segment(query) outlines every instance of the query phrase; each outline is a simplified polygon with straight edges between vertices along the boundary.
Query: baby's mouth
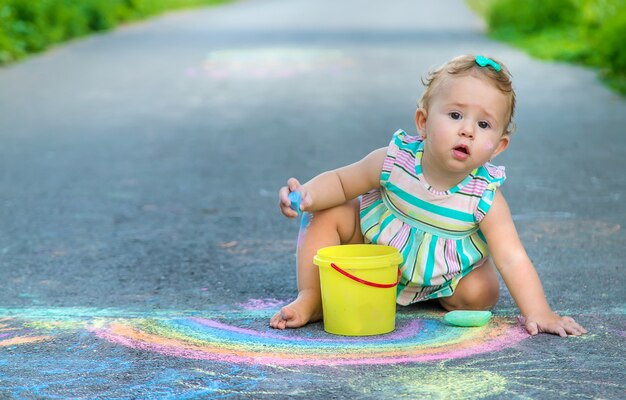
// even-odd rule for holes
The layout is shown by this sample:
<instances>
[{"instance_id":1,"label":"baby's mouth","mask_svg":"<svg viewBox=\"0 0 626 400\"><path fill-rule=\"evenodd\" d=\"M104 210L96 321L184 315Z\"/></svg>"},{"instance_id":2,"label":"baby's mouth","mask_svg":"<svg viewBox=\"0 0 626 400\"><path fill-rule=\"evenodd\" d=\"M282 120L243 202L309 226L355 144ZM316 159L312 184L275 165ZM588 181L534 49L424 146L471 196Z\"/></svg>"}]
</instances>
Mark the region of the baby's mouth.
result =
<instances>
[{"instance_id":1,"label":"baby's mouth","mask_svg":"<svg viewBox=\"0 0 626 400\"><path fill-rule=\"evenodd\" d=\"M470 154L470 151L468 147L464 145L460 145L453 148L453 154L456 159L460 160L464 160L468 158Z\"/></svg>"},{"instance_id":2,"label":"baby's mouth","mask_svg":"<svg viewBox=\"0 0 626 400\"><path fill-rule=\"evenodd\" d=\"M464 145L459 145L454 148L455 151L466 154L466 155L470 155L470 152L468 147Z\"/></svg>"}]
</instances>

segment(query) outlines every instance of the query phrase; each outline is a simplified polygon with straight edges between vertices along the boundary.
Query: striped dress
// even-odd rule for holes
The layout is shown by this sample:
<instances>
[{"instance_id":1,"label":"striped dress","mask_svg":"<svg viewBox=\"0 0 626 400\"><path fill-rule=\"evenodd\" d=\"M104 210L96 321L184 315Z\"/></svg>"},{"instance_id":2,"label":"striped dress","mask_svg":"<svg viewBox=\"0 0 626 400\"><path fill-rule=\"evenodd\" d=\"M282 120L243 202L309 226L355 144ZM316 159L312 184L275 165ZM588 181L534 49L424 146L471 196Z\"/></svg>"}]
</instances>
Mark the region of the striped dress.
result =
<instances>
[{"instance_id":1,"label":"striped dress","mask_svg":"<svg viewBox=\"0 0 626 400\"><path fill-rule=\"evenodd\" d=\"M504 167L498 167L488 163L476 169L456 186L445 192L440 192L429 186L423 176L420 162L423 154L423 141L418 137L408 135L400 130L395 133L389 145L380 178L380 188L367 193L361 197L360 211L361 227L366 242L389 245L397 248L403 256L402 277L398 289L397 304L405 305L424 300L450 296L461 278L486 261L488 250L485 238L478 225L490 208L497 188L505 179Z\"/></svg>"}]
</instances>

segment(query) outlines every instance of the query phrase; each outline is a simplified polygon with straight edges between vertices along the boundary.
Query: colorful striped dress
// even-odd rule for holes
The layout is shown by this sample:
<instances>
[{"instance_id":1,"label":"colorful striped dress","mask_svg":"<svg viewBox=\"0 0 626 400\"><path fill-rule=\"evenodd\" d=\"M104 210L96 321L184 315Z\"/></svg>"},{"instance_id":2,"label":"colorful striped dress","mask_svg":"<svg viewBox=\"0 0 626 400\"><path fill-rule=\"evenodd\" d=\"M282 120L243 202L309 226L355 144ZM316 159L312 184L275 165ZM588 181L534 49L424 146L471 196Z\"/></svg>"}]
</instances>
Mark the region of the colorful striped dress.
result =
<instances>
[{"instance_id":1,"label":"colorful striped dress","mask_svg":"<svg viewBox=\"0 0 626 400\"><path fill-rule=\"evenodd\" d=\"M445 192L437 191L430 187L423 176L420 162L423 154L423 140L419 137L407 135L403 130L395 132L389 145L380 178L380 188L367 193L361 197L360 211L361 227L366 242L389 245L397 248L403 256L404 261L401 266L402 276L398 289L397 304L405 305L424 300L450 296L461 278L486 261L488 254L488 249L485 238L478 225L491 206L496 190L505 179L504 167L498 167L488 163L474 170L461 183Z\"/></svg>"}]
</instances>

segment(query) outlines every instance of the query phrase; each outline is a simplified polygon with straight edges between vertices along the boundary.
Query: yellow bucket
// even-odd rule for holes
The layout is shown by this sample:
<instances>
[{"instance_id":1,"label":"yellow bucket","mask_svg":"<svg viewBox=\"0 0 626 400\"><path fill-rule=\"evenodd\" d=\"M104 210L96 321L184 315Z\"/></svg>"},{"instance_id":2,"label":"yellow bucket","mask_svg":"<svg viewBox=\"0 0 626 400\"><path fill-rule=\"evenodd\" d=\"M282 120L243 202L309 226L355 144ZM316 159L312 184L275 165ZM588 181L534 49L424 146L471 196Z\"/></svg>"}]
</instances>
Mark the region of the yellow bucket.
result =
<instances>
[{"instance_id":1,"label":"yellow bucket","mask_svg":"<svg viewBox=\"0 0 626 400\"><path fill-rule=\"evenodd\" d=\"M313 262L319 266L324 326L326 332L339 335L352 336L363 336L389 333L395 329L396 300L396 289L400 276L398 266L402 261L402 257L396 248L389 246L369 244L365 245L346 245L326 247L318 250Z\"/></svg>"}]
</instances>

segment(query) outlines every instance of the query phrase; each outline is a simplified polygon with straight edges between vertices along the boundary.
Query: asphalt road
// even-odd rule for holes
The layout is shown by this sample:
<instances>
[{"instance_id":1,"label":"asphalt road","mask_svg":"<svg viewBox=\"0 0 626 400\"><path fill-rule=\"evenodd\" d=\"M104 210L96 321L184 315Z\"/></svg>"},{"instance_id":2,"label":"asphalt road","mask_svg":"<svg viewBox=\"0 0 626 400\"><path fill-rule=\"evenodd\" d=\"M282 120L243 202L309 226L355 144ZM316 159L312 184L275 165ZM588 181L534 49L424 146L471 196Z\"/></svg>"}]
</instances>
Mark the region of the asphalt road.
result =
<instances>
[{"instance_id":1,"label":"asphalt road","mask_svg":"<svg viewBox=\"0 0 626 400\"><path fill-rule=\"evenodd\" d=\"M485 38L482 22L459 1L251 0L205 9L172 14L64 45L0 71L0 398L397 398L625 398L625 357L626 161L626 101L602 86L593 70L534 60L519 51ZM427 70L461 53L481 53L503 59L513 73L518 96L517 127L510 147L497 161L507 167L507 181L503 187L521 237L543 281L549 301L556 311L576 317L591 332L582 338L527 337L515 321L519 312L504 289L492 323L485 329L450 328L441 323L442 310L422 307L400 308L395 334L354 340L325 334L321 322L296 331L278 332L267 327L268 317L296 294L294 256L298 224L279 215L275 191L292 175L305 180L324 170L350 163L385 143L399 127L414 135L413 112L422 88L420 80Z\"/></svg>"}]
</instances>

